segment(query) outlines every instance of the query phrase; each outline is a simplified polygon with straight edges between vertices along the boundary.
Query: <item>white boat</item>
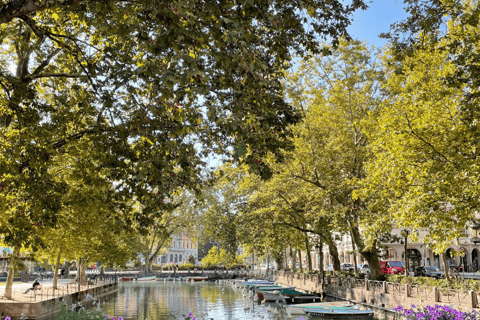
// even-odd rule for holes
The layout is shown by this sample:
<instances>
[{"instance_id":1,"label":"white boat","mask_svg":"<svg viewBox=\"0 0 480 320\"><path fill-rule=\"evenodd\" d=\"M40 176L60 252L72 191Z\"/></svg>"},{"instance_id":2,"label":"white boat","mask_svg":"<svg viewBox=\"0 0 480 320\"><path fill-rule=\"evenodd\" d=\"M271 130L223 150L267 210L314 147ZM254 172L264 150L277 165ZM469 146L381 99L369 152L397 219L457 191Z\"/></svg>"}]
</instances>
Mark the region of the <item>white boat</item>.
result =
<instances>
[{"instance_id":1,"label":"white boat","mask_svg":"<svg viewBox=\"0 0 480 320\"><path fill-rule=\"evenodd\" d=\"M292 315L302 315L306 314L304 310L313 309L327 309L331 310L342 309L352 309L359 308L354 305L347 302L341 301L336 302L320 302L316 303L298 304L294 305L290 304L286 306L287 308L287 312Z\"/></svg>"},{"instance_id":2,"label":"white boat","mask_svg":"<svg viewBox=\"0 0 480 320\"><path fill-rule=\"evenodd\" d=\"M186 277L186 280L189 281L195 282L208 280L208 277L194 276L190 277Z\"/></svg>"},{"instance_id":3,"label":"white boat","mask_svg":"<svg viewBox=\"0 0 480 320\"><path fill-rule=\"evenodd\" d=\"M351 308L353 309L308 309L304 311L309 317L309 319L340 320L372 320L374 315L374 310L360 310Z\"/></svg>"},{"instance_id":4,"label":"white boat","mask_svg":"<svg viewBox=\"0 0 480 320\"><path fill-rule=\"evenodd\" d=\"M154 281L156 280L156 276L148 276L150 277L145 277L137 278L137 281Z\"/></svg>"}]
</instances>

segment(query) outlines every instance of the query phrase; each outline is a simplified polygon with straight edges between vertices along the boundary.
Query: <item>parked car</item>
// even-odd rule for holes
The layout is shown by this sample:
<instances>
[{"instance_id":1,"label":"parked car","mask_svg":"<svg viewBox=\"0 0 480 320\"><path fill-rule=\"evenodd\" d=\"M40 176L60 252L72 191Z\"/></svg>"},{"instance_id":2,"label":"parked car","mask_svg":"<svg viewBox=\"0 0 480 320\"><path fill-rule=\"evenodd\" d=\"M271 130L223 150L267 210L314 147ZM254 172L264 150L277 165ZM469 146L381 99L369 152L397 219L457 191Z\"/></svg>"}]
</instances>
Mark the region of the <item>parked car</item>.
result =
<instances>
[{"instance_id":1,"label":"parked car","mask_svg":"<svg viewBox=\"0 0 480 320\"><path fill-rule=\"evenodd\" d=\"M353 272L355 271L354 266L353 264L345 263L341 263L340 266L340 270L343 271Z\"/></svg>"},{"instance_id":2,"label":"parked car","mask_svg":"<svg viewBox=\"0 0 480 320\"><path fill-rule=\"evenodd\" d=\"M384 262L380 262L380 266L382 273L387 274L400 274L405 273L405 267L403 262L401 261L382 261Z\"/></svg>"},{"instance_id":3,"label":"parked car","mask_svg":"<svg viewBox=\"0 0 480 320\"><path fill-rule=\"evenodd\" d=\"M358 267L358 272L361 274L367 275L371 273L371 270L368 264L359 264Z\"/></svg>"},{"instance_id":4,"label":"parked car","mask_svg":"<svg viewBox=\"0 0 480 320\"><path fill-rule=\"evenodd\" d=\"M414 276L426 277L430 277L434 278L439 279L443 278L444 276L443 272L439 272L441 271L436 267L432 266L416 266L414 270Z\"/></svg>"}]
</instances>

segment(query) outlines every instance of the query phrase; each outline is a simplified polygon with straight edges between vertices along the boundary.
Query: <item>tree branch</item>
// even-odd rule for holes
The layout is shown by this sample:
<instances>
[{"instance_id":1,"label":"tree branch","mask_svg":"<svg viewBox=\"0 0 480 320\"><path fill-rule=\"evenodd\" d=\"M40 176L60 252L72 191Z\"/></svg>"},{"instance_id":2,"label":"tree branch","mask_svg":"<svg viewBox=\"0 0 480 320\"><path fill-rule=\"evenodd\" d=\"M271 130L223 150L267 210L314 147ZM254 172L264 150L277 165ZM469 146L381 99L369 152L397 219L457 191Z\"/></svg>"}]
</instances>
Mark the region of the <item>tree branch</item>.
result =
<instances>
[{"instance_id":1,"label":"tree branch","mask_svg":"<svg viewBox=\"0 0 480 320\"><path fill-rule=\"evenodd\" d=\"M62 49L61 48L57 48L51 52L47 57L45 60L43 60L41 64L36 68L32 74L32 76L33 76L40 73L43 69L49 65L52 58L59 53Z\"/></svg>"},{"instance_id":2,"label":"tree branch","mask_svg":"<svg viewBox=\"0 0 480 320\"><path fill-rule=\"evenodd\" d=\"M0 24L5 24L9 22L15 18L21 17L27 14L43 11L50 8L58 7L73 6L83 1L83 0L44 1L26 0L13 0L4 5L0 7Z\"/></svg>"},{"instance_id":3,"label":"tree branch","mask_svg":"<svg viewBox=\"0 0 480 320\"><path fill-rule=\"evenodd\" d=\"M448 162L455 163L451 161L447 158L447 157L438 151L431 143L427 141L416 133L411 125L411 123L407 113L405 110L405 117L407 121L407 124L410 129L411 134L431 148L433 151L447 162Z\"/></svg>"},{"instance_id":4,"label":"tree branch","mask_svg":"<svg viewBox=\"0 0 480 320\"><path fill-rule=\"evenodd\" d=\"M43 74L37 74L35 75L33 74L30 76L32 80L33 79L49 77L62 77L71 78L86 77L86 75L80 74L59 73L45 73Z\"/></svg>"}]
</instances>

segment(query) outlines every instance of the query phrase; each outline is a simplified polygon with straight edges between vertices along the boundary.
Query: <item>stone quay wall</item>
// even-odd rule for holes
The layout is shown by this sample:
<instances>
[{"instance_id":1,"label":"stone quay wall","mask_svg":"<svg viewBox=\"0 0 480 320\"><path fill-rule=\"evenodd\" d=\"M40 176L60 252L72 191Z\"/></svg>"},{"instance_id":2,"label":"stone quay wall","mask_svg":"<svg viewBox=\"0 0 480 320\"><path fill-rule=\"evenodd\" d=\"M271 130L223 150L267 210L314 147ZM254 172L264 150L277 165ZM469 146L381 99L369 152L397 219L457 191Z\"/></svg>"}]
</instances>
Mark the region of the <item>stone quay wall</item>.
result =
<instances>
[{"instance_id":1,"label":"stone quay wall","mask_svg":"<svg viewBox=\"0 0 480 320\"><path fill-rule=\"evenodd\" d=\"M413 304L418 307L423 307L429 305L453 305L454 308L461 311L471 310L480 308L480 292L472 291L465 292L453 289L441 290L436 287L407 285L392 283L384 281L377 281L364 279L346 278L335 278L327 277L323 280L321 276L304 274L295 274L290 272L278 271L273 271L267 276L261 273L252 274L276 281L280 284L294 286L300 290L319 293L324 292L327 296L334 297L384 309L392 309L401 306L408 308Z\"/></svg>"},{"instance_id":2,"label":"stone quay wall","mask_svg":"<svg viewBox=\"0 0 480 320\"><path fill-rule=\"evenodd\" d=\"M57 297L36 302L6 301L0 302L0 311L2 316L8 316L12 318L12 320L21 319L22 314L30 319L44 320L47 319L53 319L53 315L60 312L63 304L69 307L73 304L80 303L85 307L89 307L93 302L95 298L103 297L114 292L118 289L118 283L113 282L91 287L65 295ZM87 294L90 297L87 299Z\"/></svg>"}]
</instances>

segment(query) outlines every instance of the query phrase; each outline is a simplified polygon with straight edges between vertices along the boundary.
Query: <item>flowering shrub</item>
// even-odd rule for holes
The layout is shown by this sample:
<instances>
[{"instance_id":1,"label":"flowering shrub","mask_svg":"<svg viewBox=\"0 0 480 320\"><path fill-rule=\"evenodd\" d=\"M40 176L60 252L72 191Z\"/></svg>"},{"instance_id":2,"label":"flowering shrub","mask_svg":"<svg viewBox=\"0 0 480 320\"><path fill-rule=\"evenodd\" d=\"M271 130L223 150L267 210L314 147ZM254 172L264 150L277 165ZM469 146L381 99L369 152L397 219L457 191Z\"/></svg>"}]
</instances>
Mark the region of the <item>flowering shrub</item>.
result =
<instances>
[{"instance_id":1,"label":"flowering shrub","mask_svg":"<svg viewBox=\"0 0 480 320\"><path fill-rule=\"evenodd\" d=\"M412 304L410 309L404 309L401 305L394 309L394 311L398 312L408 320L475 320L480 319L480 315L477 311L473 310L472 312L462 312L452 308L448 306L441 306L437 305L433 306L427 306L422 309L417 307Z\"/></svg>"}]
</instances>

